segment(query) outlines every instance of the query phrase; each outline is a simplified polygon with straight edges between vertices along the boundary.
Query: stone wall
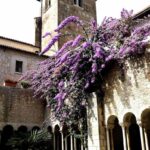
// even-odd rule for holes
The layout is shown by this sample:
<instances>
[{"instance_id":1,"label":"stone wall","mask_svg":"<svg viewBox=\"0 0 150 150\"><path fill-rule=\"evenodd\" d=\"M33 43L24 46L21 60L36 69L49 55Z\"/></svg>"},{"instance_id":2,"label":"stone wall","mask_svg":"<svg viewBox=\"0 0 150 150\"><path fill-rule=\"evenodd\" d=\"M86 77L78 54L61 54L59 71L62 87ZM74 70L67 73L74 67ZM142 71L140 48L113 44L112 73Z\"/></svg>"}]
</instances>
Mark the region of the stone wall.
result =
<instances>
[{"instance_id":1,"label":"stone wall","mask_svg":"<svg viewBox=\"0 0 150 150\"><path fill-rule=\"evenodd\" d=\"M117 115L120 122L122 124L124 115L128 112L133 112L136 117L137 121L141 119L141 114L143 110L150 107L150 53L148 52L144 55L146 56L141 56L134 58L133 58L126 60L125 65L124 75L123 77L122 73L118 67L116 66L109 72L107 77L105 79L106 83L105 84L105 95L104 99L105 103L105 115L106 119L105 120L105 124L107 124L107 120L110 115Z\"/></svg>"},{"instance_id":2,"label":"stone wall","mask_svg":"<svg viewBox=\"0 0 150 150\"><path fill-rule=\"evenodd\" d=\"M33 93L31 90L27 89L12 88L6 87L0 87L0 131L6 124L12 125L16 130L19 126L23 125L29 128L30 130L33 126L37 126L41 127L44 120L44 111L45 109L44 104L42 101L38 100L35 98L33 98Z\"/></svg>"},{"instance_id":3,"label":"stone wall","mask_svg":"<svg viewBox=\"0 0 150 150\"><path fill-rule=\"evenodd\" d=\"M101 129L99 127L99 121L98 108L97 97L95 93L93 93L93 94L90 101L89 100L90 104L87 110L87 116L88 132L88 150L101 150L100 147L100 131Z\"/></svg>"},{"instance_id":4,"label":"stone wall","mask_svg":"<svg viewBox=\"0 0 150 150\"><path fill-rule=\"evenodd\" d=\"M56 33L53 32L55 28L56 29L58 25L58 0L51 0L51 4L48 8L48 9L45 10L46 6L45 5L47 0L43 0L42 3L42 37L45 33L50 32L51 32L51 33L53 37ZM51 39L51 36L49 36L45 38L42 38L42 50L43 50ZM58 45L56 42L55 46L52 47L51 50L46 53L46 55L53 55L56 50L58 50Z\"/></svg>"},{"instance_id":5,"label":"stone wall","mask_svg":"<svg viewBox=\"0 0 150 150\"><path fill-rule=\"evenodd\" d=\"M85 24L88 25L88 24L93 18L96 19L96 5L95 0L83 0L82 3L82 7L79 6L74 4L74 0L59 0L58 5L58 15L59 15L58 19L58 23L59 23L67 17L72 16L76 16L80 18L82 20L86 22ZM64 37L59 40L58 47L60 47L67 41L72 39L70 38L75 38L79 33L82 34L83 32L83 31L82 27L77 26L73 24L68 25L63 31L63 33L72 34L72 36L65 36L65 39Z\"/></svg>"},{"instance_id":6,"label":"stone wall","mask_svg":"<svg viewBox=\"0 0 150 150\"><path fill-rule=\"evenodd\" d=\"M18 81L22 74L20 73L15 72L15 66L16 60L23 61L23 73L24 73L28 70L34 69L36 68L36 64L41 61L47 58L41 57L40 57L36 54L29 53L20 51L5 47L0 47L0 85L4 85L3 84L5 80Z\"/></svg>"},{"instance_id":7,"label":"stone wall","mask_svg":"<svg viewBox=\"0 0 150 150\"><path fill-rule=\"evenodd\" d=\"M127 126L127 121L129 124L131 120L127 120L125 123L125 118L127 118L127 115L132 114L135 116L135 120L137 124L140 128L143 126L141 120L141 116L144 110L149 109L150 107L150 52L148 48L146 52L146 53L140 56L132 57L134 58L129 58L126 60L122 71L120 68L117 64L113 64L110 68L105 76L104 80L105 82L103 89L105 93L104 98L104 104L100 105L99 106L99 116L100 138L100 142L101 148L102 150L106 150L109 146L110 142L108 138L110 133L109 129L114 126L113 122L116 117L121 128L124 135L125 126L126 128ZM124 141L124 146L126 146L126 141ZM125 138L122 139L125 140ZM110 124L107 123L109 122Z\"/></svg>"},{"instance_id":8,"label":"stone wall","mask_svg":"<svg viewBox=\"0 0 150 150\"><path fill-rule=\"evenodd\" d=\"M82 7L80 7L74 4L74 0L51 0L51 4L48 9L45 10L45 6L47 8L45 5L47 0L43 0L42 7L42 35L43 35L47 32L51 32L51 35L43 39L42 40L42 48L43 50L51 39L52 38L50 37L55 35L58 34L54 32L54 31L63 19L64 20L66 17L71 16L77 16L81 19L88 22L93 18L97 19L96 18L96 7L95 0L89 0L83 1ZM64 37L60 39L58 43L54 44L56 45L52 47L51 50L46 53L46 55L53 55L55 51L57 51L63 44L65 42L69 39L70 41L70 35L68 39L65 35L65 39ZM68 28L65 28L64 33L66 30L69 34L70 33L76 34L80 32L79 28L71 25L72 26L68 26Z\"/></svg>"}]
</instances>

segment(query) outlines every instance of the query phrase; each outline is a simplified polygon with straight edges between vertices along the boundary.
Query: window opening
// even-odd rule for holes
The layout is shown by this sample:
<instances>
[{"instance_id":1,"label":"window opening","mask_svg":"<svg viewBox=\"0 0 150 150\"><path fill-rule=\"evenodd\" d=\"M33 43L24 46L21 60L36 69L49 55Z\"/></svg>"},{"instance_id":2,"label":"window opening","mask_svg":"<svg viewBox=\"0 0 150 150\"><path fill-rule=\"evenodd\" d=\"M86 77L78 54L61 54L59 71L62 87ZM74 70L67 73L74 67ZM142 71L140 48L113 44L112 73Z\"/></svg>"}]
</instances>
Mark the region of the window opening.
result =
<instances>
[{"instance_id":1,"label":"window opening","mask_svg":"<svg viewBox=\"0 0 150 150\"><path fill-rule=\"evenodd\" d=\"M20 61L16 60L16 64L15 71L16 72L22 73L23 71L23 61Z\"/></svg>"}]
</instances>

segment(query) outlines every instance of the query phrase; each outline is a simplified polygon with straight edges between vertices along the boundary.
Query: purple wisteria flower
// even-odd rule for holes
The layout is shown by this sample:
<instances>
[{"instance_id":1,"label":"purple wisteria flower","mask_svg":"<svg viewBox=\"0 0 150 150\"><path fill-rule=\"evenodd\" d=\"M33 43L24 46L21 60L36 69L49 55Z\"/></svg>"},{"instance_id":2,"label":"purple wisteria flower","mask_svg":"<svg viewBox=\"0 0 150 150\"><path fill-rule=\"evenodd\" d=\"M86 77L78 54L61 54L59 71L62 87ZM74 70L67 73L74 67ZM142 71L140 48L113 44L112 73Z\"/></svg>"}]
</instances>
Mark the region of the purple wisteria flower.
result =
<instances>
[{"instance_id":1,"label":"purple wisteria flower","mask_svg":"<svg viewBox=\"0 0 150 150\"><path fill-rule=\"evenodd\" d=\"M68 24L72 22L78 25L82 26L83 32L73 40L66 42L58 52L53 56L48 57L48 59L42 62L38 65L38 69L32 72L24 78L23 78L31 83L31 87L34 91L34 95L46 99L48 104L51 105L50 108L54 114L55 118L56 119L63 123L72 123L81 121L84 117L81 108L82 103L84 108L89 103L88 99L91 92L94 92L100 88L99 86L102 86L101 82L104 78L105 72L109 73L109 67L111 60L116 60L117 63L123 63L124 59L123 58L135 56L145 52L147 45L150 40L149 38L150 32L150 26L149 24L142 26L134 26L138 21L131 19L130 12L123 10L122 14L122 18L117 19L110 17L104 20L102 24L97 28L96 22L93 22L89 27L77 20L80 18L73 16L69 17L62 22L56 30L58 32L64 27ZM55 42L57 42L61 34L57 34L49 43L45 49L40 53L42 54L48 51ZM44 36L48 36L51 34L49 32ZM84 39L82 41L82 35Z\"/></svg>"},{"instance_id":2,"label":"purple wisteria flower","mask_svg":"<svg viewBox=\"0 0 150 150\"><path fill-rule=\"evenodd\" d=\"M94 83L96 79L95 75L94 77L91 78L91 83Z\"/></svg>"},{"instance_id":3,"label":"purple wisteria flower","mask_svg":"<svg viewBox=\"0 0 150 150\"><path fill-rule=\"evenodd\" d=\"M59 82L58 86L60 89L64 87L64 81L60 81L62 82Z\"/></svg>"},{"instance_id":4,"label":"purple wisteria flower","mask_svg":"<svg viewBox=\"0 0 150 150\"><path fill-rule=\"evenodd\" d=\"M88 88L90 84L89 85L89 81L88 80L84 87L86 90Z\"/></svg>"},{"instance_id":5,"label":"purple wisteria flower","mask_svg":"<svg viewBox=\"0 0 150 150\"><path fill-rule=\"evenodd\" d=\"M105 54L103 50L99 44L93 43L92 46L94 50L95 53L93 57L96 58L102 58L106 55Z\"/></svg>"},{"instance_id":6,"label":"purple wisteria flower","mask_svg":"<svg viewBox=\"0 0 150 150\"><path fill-rule=\"evenodd\" d=\"M61 64L66 61L68 56L69 56L70 52L71 51L67 52L61 57L60 62Z\"/></svg>"},{"instance_id":7,"label":"purple wisteria flower","mask_svg":"<svg viewBox=\"0 0 150 150\"><path fill-rule=\"evenodd\" d=\"M83 46L81 47L85 49L90 47L91 46L91 42L85 42L81 45Z\"/></svg>"},{"instance_id":8,"label":"purple wisteria flower","mask_svg":"<svg viewBox=\"0 0 150 150\"><path fill-rule=\"evenodd\" d=\"M44 38L51 35L51 33L49 32L47 32L41 37Z\"/></svg>"},{"instance_id":9,"label":"purple wisteria flower","mask_svg":"<svg viewBox=\"0 0 150 150\"><path fill-rule=\"evenodd\" d=\"M66 93L61 92L57 94L54 98L55 100L60 101L64 100L66 96Z\"/></svg>"},{"instance_id":10,"label":"purple wisteria flower","mask_svg":"<svg viewBox=\"0 0 150 150\"><path fill-rule=\"evenodd\" d=\"M92 65L92 73L97 73L97 65L98 64L94 63Z\"/></svg>"},{"instance_id":11,"label":"purple wisteria flower","mask_svg":"<svg viewBox=\"0 0 150 150\"><path fill-rule=\"evenodd\" d=\"M55 29L55 32L58 32L62 29L67 25L72 22L74 23L78 23L79 21L79 17L74 16L70 16L68 17L60 23L57 29Z\"/></svg>"},{"instance_id":12,"label":"purple wisteria flower","mask_svg":"<svg viewBox=\"0 0 150 150\"><path fill-rule=\"evenodd\" d=\"M103 70L105 68L105 64L102 64L101 67Z\"/></svg>"},{"instance_id":13,"label":"purple wisteria flower","mask_svg":"<svg viewBox=\"0 0 150 150\"><path fill-rule=\"evenodd\" d=\"M112 54L110 55L107 57L106 57L105 61L107 62L113 59L114 55Z\"/></svg>"},{"instance_id":14,"label":"purple wisteria flower","mask_svg":"<svg viewBox=\"0 0 150 150\"><path fill-rule=\"evenodd\" d=\"M75 39L72 44L72 48L73 47L79 46L78 45L83 38L81 35L78 35Z\"/></svg>"},{"instance_id":15,"label":"purple wisteria flower","mask_svg":"<svg viewBox=\"0 0 150 150\"><path fill-rule=\"evenodd\" d=\"M49 43L44 49L44 50L39 53L39 55L42 55L48 51L49 51L49 50L55 43L56 42L57 42L61 35L60 33L53 38L52 39Z\"/></svg>"},{"instance_id":16,"label":"purple wisteria flower","mask_svg":"<svg viewBox=\"0 0 150 150\"><path fill-rule=\"evenodd\" d=\"M95 19L92 19L91 22L91 30L95 32L97 29L97 23Z\"/></svg>"},{"instance_id":17,"label":"purple wisteria flower","mask_svg":"<svg viewBox=\"0 0 150 150\"><path fill-rule=\"evenodd\" d=\"M133 10L129 11L128 11L125 9L124 8L121 12L121 16L123 19L127 19L132 16L133 12Z\"/></svg>"},{"instance_id":18,"label":"purple wisteria flower","mask_svg":"<svg viewBox=\"0 0 150 150\"><path fill-rule=\"evenodd\" d=\"M66 49L72 45L73 41L74 40L69 40L71 41L66 42L56 54L56 57L62 54L63 54L63 53Z\"/></svg>"}]
</instances>

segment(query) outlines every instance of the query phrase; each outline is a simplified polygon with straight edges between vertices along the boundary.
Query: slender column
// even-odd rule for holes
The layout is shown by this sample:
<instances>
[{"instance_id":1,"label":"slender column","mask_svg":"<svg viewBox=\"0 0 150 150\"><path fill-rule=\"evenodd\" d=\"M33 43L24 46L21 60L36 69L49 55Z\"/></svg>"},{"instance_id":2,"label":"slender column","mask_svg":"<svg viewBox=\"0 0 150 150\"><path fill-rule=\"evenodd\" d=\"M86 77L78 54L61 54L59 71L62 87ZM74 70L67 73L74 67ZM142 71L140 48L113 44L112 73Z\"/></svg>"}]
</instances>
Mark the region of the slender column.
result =
<instances>
[{"instance_id":1,"label":"slender column","mask_svg":"<svg viewBox=\"0 0 150 150\"><path fill-rule=\"evenodd\" d=\"M146 150L145 141L143 130L142 125L141 127L141 123L138 123L140 131L141 142L142 150Z\"/></svg>"},{"instance_id":2,"label":"slender column","mask_svg":"<svg viewBox=\"0 0 150 150\"><path fill-rule=\"evenodd\" d=\"M84 150L84 148L82 144L81 146L81 150Z\"/></svg>"},{"instance_id":3,"label":"slender column","mask_svg":"<svg viewBox=\"0 0 150 150\"><path fill-rule=\"evenodd\" d=\"M62 143L62 150L66 150L64 148L64 135L61 131L61 135L62 141L61 139Z\"/></svg>"},{"instance_id":4,"label":"slender column","mask_svg":"<svg viewBox=\"0 0 150 150\"><path fill-rule=\"evenodd\" d=\"M70 135L70 138L71 150L74 150L73 137L74 136Z\"/></svg>"},{"instance_id":5,"label":"slender column","mask_svg":"<svg viewBox=\"0 0 150 150\"><path fill-rule=\"evenodd\" d=\"M109 130L110 129L106 128L106 134L107 138L106 136L107 142L107 150L110 150L110 145L109 134Z\"/></svg>"},{"instance_id":6,"label":"slender column","mask_svg":"<svg viewBox=\"0 0 150 150\"><path fill-rule=\"evenodd\" d=\"M127 150L127 140L125 130L124 126L122 124L121 128L122 126L123 139L123 144L124 150Z\"/></svg>"},{"instance_id":7,"label":"slender column","mask_svg":"<svg viewBox=\"0 0 150 150\"><path fill-rule=\"evenodd\" d=\"M146 150L150 150L148 144L148 142L146 130L144 127L144 134L145 144Z\"/></svg>"},{"instance_id":8,"label":"slender column","mask_svg":"<svg viewBox=\"0 0 150 150\"><path fill-rule=\"evenodd\" d=\"M66 136L64 141L65 149L63 150L67 150L67 139Z\"/></svg>"},{"instance_id":9,"label":"slender column","mask_svg":"<svg viewBox=\"0 0 150 150\"><path fill-rule=\"evenodd\" d=\"M74 142L73 146L74 144L74 150L77 150L76 143L76 138L73 138L73 144Z\"/></svg>"},{"instance_id":10,"label":"slender column","mask_svg":"<svg viewBox=\"0 0 150 150\"><path fill-rule=\"evenodd\" d=\"M110 129L111 141L111 147L112 145L111 150L114 150L114 146L113 137L113 129Z\"/></svg>"},{"instance_id":11,"label":"slender column","mask_svg":"<svg viewBox=\"0 0 150 150\"><path fill-rule=\"evenodd\" d=\"M130 150L130 142L129 131L129 127L125 129L126 133L126 138L127 146L127 150Z\"/></svg>"}]
</instances>

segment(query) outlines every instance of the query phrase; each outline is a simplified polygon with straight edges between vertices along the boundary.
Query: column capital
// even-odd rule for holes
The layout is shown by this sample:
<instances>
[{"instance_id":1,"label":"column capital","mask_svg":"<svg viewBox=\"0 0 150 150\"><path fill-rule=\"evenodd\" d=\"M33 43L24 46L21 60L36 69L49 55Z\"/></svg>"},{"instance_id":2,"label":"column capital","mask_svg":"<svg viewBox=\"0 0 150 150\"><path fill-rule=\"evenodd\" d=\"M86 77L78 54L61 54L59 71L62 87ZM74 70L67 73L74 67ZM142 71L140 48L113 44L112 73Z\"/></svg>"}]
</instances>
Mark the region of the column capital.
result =
<instances>
[{"instance_id":1,"label":"column capital","mask_svg":"<svg viewBox=\"0 0 150 150\"><path fill-rule=\"evenodd\" d=\"M124 123L120 123L120 126L123 128L127 127L125 126Z\"/></svg>"},{"instance_id":2,"label":"column capital","mask_svg":"<svg viewBox=\"0 0 150 150\"><path fill-rule=\"evenodd\" d=\"M142 127L142 123L141 120L137 120L137 125L139 125L139 127Z\"/></svg>"}]
</instances>

